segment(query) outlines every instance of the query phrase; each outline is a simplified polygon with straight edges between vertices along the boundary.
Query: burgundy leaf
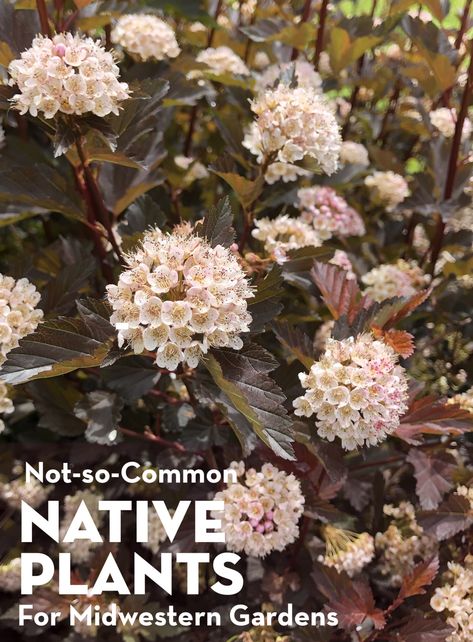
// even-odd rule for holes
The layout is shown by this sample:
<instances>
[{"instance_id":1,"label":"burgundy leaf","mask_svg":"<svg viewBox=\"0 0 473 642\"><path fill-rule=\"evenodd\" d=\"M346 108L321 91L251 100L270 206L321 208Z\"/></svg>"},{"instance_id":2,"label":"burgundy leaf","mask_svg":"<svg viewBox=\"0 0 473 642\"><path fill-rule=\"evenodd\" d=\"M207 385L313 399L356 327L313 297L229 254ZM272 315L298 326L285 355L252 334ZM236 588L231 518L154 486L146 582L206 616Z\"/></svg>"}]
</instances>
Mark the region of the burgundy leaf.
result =
<instances>
[{"instance_id":1,"label":"burgundy leaf","mask_svg":"<svg viewBox=\"0 0 473 642\"><path fill-rule=\"evenodd\" d=\"M416 491L420 501L421 507L426 510L437 508L446 492L450 491L453 485L451 480L452 474L456 467L456 462L453 456L444 453L430 457L420 450L416 449L411 449L406 459L414 468L416 480Z\"/></svg>"}]
</instances>

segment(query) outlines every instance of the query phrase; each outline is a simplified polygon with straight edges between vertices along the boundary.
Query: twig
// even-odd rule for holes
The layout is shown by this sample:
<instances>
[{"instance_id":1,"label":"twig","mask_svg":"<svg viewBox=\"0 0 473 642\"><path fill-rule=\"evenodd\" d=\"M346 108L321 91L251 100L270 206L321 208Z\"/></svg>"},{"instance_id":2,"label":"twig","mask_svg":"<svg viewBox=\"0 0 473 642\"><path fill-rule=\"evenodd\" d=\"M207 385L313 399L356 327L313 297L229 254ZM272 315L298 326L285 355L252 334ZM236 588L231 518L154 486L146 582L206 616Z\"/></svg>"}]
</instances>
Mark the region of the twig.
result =
<instances>
[{"instance_id":1,"label":"twig","mask_svg":"<svg viewBox=\"0 0 473 642\"><path fill-rule=\"evenodd\" d=\"M463 93L462 101L455 128L455 132L453 138L448 168L444 194L444 200L450 199L453 193L458 162L458 158L461 144L461 140L464 122L467 115L469 103L473 82L473 42L470 48L470 60L467 81Z\"/></svg>"},{"instance_id":2,"label":"twig","mask_svg":"<svg viewBox=\"0 0 473 642\"><path fill-rule=\"evenodd\" d=\"M308 21L311 11L311 0L305 0L305 1L299 25ZM299 50L295 47L293 47L291 55L291 61L296 60L299 54Z\"/></svg>"},{"instance_id":3,"label":"twig","mask_svg":"<svg viewBox=\"0 0 473 642\"><path fill-rule=\"evenodd\" d=\"M214 15L214 19L215 23L217 21L221 11L222 10L223 0L218 0L216 8ZM215 27L212 27L212 28L209 33L207 43L207 47L211 47L212 45L215 33Z\"/></svg>"},{"instance_id":4,"label":"twig","mask_svg":"<svg viewBox=\"0 0 473 642\"><path fill-rule=\"evenodd\" d=\"M322 0L319 15L319 24L317 32L315 47L314 57L313 62L315 70L318 70L319 64L320 54L322 53L323 47L324 33L327 14L328 8L328 0Z\"/></svg>"},{"instance_id":5,"label":"twig","mask_svg":"<svg viewBox=\"0 0 473 642\"><path fill-rule=\"evenodd\" d=\"M461 23L454 45L457 50L459 50L465 33L467 28L470 9L472 0L467 0L464 9L461 20Z\"/></svg>"},{"instance_id":6,"label":"twig","mask_svg":"<svg viewBox=\"0 0 473 642\"><path fill-rule=\"evenodd\" d=\"M178 442L166 440L158 435L156 435L150 431L147 431L143 433L138 433L132 430L123 427L119 427L119 431L123 434L131 437L155 443L167 448L171 448L179 452L187 452L185 447Z\"/></svg>"},{"instance_id":7,"label":"twig","mask_svg":"<svg viewBox=\"0 0 473 642\"><path fill-rule=\"evenodd\" d=\"M112 227L109 212L106 207L99 189L94 177L90 169L88 160L82 145L81 136L76 137L76 146L81 163L81 167L83 172L86 185L90 195L90 199L97 218L103 225L107 232L107 236L119 261L123 264L123 257L119 246L115 238Z\"/></svg>"},{"instance_id":8,"label":"twig","mask_svg":"<svg viewBox=\"0 0 473 642\"><path fill-rule=\"evenodd\" d=\"M87 228L94 244L94 252L100 264L103 276L107 283L113 283L113 273L110 266L107 262L106 257L106 252L98 229L93 207L88 190L85 184L83 176L78 168L75 168L75 176L78 189L84 200L86 205L87 217Z\"/></svg>"},{"instance_id":9,"label":"twig","mask_svg":"<svg viewBox=\"0 0 473 642\"><path fill-rule=\"evenodd\" d=\"M45 0L36 0L37 13L39 17L41 29L41 33L46 36L51 37L51 32L47 10Z\"/></svg>"}]
</instances>

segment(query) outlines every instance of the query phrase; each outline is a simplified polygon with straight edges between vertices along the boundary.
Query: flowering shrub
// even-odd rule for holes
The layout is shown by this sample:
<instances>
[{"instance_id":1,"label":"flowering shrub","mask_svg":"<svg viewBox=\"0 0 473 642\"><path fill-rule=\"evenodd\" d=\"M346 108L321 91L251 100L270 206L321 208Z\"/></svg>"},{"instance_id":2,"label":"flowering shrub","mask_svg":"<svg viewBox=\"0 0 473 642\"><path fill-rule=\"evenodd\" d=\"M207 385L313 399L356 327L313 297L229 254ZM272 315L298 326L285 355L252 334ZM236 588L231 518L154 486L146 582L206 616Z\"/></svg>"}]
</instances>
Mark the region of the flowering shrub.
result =
<instances>
[{"instance_id":1,"label":"flowering shrub","mask_svg":"<svg viewBox=\"0 0 473 642\"><path fill-rule=\"evenodd\" d=\"M0 629L6 640L133 642L172 638L176 642L468 642L472 639L473 569L473 337L472 17L470 2L329 2L325 0L218 0L114 2L0 0L0 545ZM172 591L163 590L150 578L140 596L91 590L109 554L134 593L133 563L138 555L158 575L172 557ZM65 461L72 470L110 475L127 462L136 462L136 484L110 476L109 482L26 482L26 462L59 470ZM223 614L221 627L182 623L149 627L138 621L102 626L99 615L168 611ZM30 595L21 596L20 555L34 551L58 560L71 553L71 565ZM59 541L35 534L32 543L21 543L21 502L46 515L49 501L60 501ZM173 538L168 523L179 523L182 501L223 501L208 519L219 521L226 541L195 542L196 513L187 512ZM220 555L231 556L244 582L237 596L215 591L218 573L212 564ZM339 614L337 627L284 623L274 614L288 610ZM97 526L97 540L62 541L84 506ZM18 626L18 604L61 615L57 624ZM100 503L118 499L144 509L139 518L123 509L120 536ZM190 483L146 481L146 474L168 471L205 472L203 479ZM236 627L225 614L237 603L272 617ZM64 614L72 607L93 610L95 620L70 626ZM202 555L191 582L180 553ZM65 580L86 587L78 596L59 591ZM236 480L204 476L234 471ZM136 537L145 522L147 538ZM154 509L164 503L169 517Z\"/></svg>"}]
</instances>

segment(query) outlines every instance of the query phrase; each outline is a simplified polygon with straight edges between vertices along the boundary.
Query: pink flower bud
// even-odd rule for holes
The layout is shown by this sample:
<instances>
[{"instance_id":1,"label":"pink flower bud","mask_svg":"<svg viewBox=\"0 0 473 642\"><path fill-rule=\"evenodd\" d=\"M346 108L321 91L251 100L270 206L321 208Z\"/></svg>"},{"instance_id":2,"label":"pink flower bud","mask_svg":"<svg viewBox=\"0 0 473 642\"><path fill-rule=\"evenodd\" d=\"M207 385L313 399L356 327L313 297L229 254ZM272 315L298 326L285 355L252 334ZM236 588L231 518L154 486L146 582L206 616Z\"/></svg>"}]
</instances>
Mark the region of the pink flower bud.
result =
<instances>
[{"instance_id":1,"label":"pink flower bud","mask_svg":"<svg viewBox=\"0 0 473 642\"><path fill-rule=\"evenodd\" d=\"M274 523L271 521L266 521L264 524L264 528L266 532L272 532L274 529Z\"/></svg>"},{"instance_id":2,"label":"pink flower bud","mask_svg":"<svg viewBox=\"0 0 473 642\"><path fill-rule=\"evenodd\" d=\"M64 44L59 43L53 47L53 53L59 57L63 58L66 52L66 48Z\"/></svg>"},{"instance_id":3,"label":"pink flower bud","mask_svg":"<svg viewBox=\"0 0 473 642\"><path fill-rule=\"evenodd\" d=\"M267 511L265 514L267 520L273 520L274 516L274 512L272 511Z\"/></svg>"},{"instance_id":4,"label":"pink flower bud","mask_svg":"<svg viewBox=\"0 0 473 642\"><path fill-rule=\"evenodd\" d=\"M260 524L256 527L256 531L259 533L263 534L265 531L265 526L264 528L263 524Z\"/></svg>"},{"instance_id":5,"label":"pink flower bud","mask_svg":"<svg viewBox=\"0 0 473 642\"><path fill-rule=\"evenodd\" d=\"M251 525L255 530L259 524L259 520L255 519L249 519Z\"/></svg>"}]
</instances>

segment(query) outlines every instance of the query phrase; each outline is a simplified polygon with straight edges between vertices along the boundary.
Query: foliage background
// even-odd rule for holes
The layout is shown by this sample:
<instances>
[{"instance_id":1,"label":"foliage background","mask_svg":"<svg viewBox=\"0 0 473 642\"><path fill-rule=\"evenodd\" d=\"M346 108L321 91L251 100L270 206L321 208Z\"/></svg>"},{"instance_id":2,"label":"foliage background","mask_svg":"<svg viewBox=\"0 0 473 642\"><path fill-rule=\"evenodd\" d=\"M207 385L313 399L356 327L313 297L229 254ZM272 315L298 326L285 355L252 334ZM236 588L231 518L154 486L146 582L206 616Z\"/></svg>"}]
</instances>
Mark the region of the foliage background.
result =
<instances>
[{"instance_id":1,"label":"foliage background","mask_svg":"<svg viewBox=\"0 0 473 642\"><path fill-rule=\"evenodd\" d=\"M13 477L17 460L70 461L73 465L104 467L135 457L156 467L224 467L243 456L257 466L269 460L302 479L307 504L299 541L282 553L272 554L256 567L244 561L248 578L240 601L258 608L267 601L280 608L291 600L302 610L316 610L327 603L344 614L340 630L287 631L288 640L443 642L452 632L428 602L449 560L462 561L471 548L471 509L452 493L459 484L472 482L471 416L444 400L471 387L472 361L471 210L468 229L454 227L460 210L471 207L468 183L471 173L470 143L441 137L427 116L433 107L471 105L469 0L317 2L260 2L246 15L242 3L80 1L0 2L0 75L45 26L43 8L49 15L48 29L64 26L108 38L112 21L124 11L155 11L174 24L182 53L174 61L138 63L125 54L120 61L122 77L132 84L134 93L117 118L48 121L20 116L10 108L11 87L0 86L1 117L7 135L0 153L0 272L30 279L39 288L46 321L11 353L0 374L14 389L15 413L6 419L0 467L4 482ZM281 267L261 258L261 246L247 234L254 218L296 212L296 183L264 185L253 157L241 146L244 128L252 119L248 99L253 96L254 79L205 73L205 83L186 79L200 48L227 44L253 68L256 53L264 51L272 62L302 59L318 64L321 52L328 54L331 71L322 71L325 93L339 102L338 116L344 139L362 142L369 150L371 169L347 165L330 178L315 175L308 183L334 186L362 215L368 231L361 239L331 240L319 247L293 251ZM103 288L119 276L120 258L107 241L111 229L121 237L121 251L132 250L150 224L168 229L181 220L198 221L204 218L209 236L233 226L257 292L252 333L242 351L217 350L196 371L179 370L176 378L153 365L150 355L135 356L118 349ZM342 272L323 268L337 248L347 250L358 274L402 257L416 259L434 278L429 296L381 308L385 331L393 327L413 334L416 352L403 362L412 379L411 406L396 434L380 446L348 453L316 437L310 423L292 415L292 400L301 393L297 376L318 355L312 339L323 322L337 316L339 338L380 322L379 310L364 316L356 308L357 291L347 287ZM322 548L322 525L329 523L375 534L388 526L382 505L404 500L414 503L419 523L440 541L439 560L424 560L399 591L381 576L375 559L355 581L315 561ZM391 213L371 201L362 180L373 170L392 170L407 177L412 195ZM182 639L223 641L238 633L229 626L219 631L99 631L102 640ZM83 634L66 629L17 631L11 613L19 596L1 594L2 627L11 642L33 636L40 642L84 639ZM1 555L6 560L19 550L19 514L3 506ZM77 126L86 151L88 167L100 195L90 203L76 185L85 170L74 144ZM184 153L208 167L207 177L193 181L173 160ZM168 502L207 496L212 488L161 488ZM194 604L199 610L225 607L225 601L206 590ZM167 602L159 592L138 605L147 610ZM426 246L421 250L412 242L416 227L425 231ZM257 630L247 640L274 640L276 632ZM79 576L93 575L103 550L89 568L77 568ZM59 596L44 592L41 604L59 605ZM132 550L129 544L119 554L126 568ZM118 498L126 489L110 486L106 494ZM175 547L189 551L189 538L182 537ZM55 499L71 491L57 485ZM183 592L175 603L190 607ZM198 32L189 28L197 20L205 27ZM44 354L53 368L44 372ZM243 406L234 400L243 393Z\"/></svg>"}]
</instances>

